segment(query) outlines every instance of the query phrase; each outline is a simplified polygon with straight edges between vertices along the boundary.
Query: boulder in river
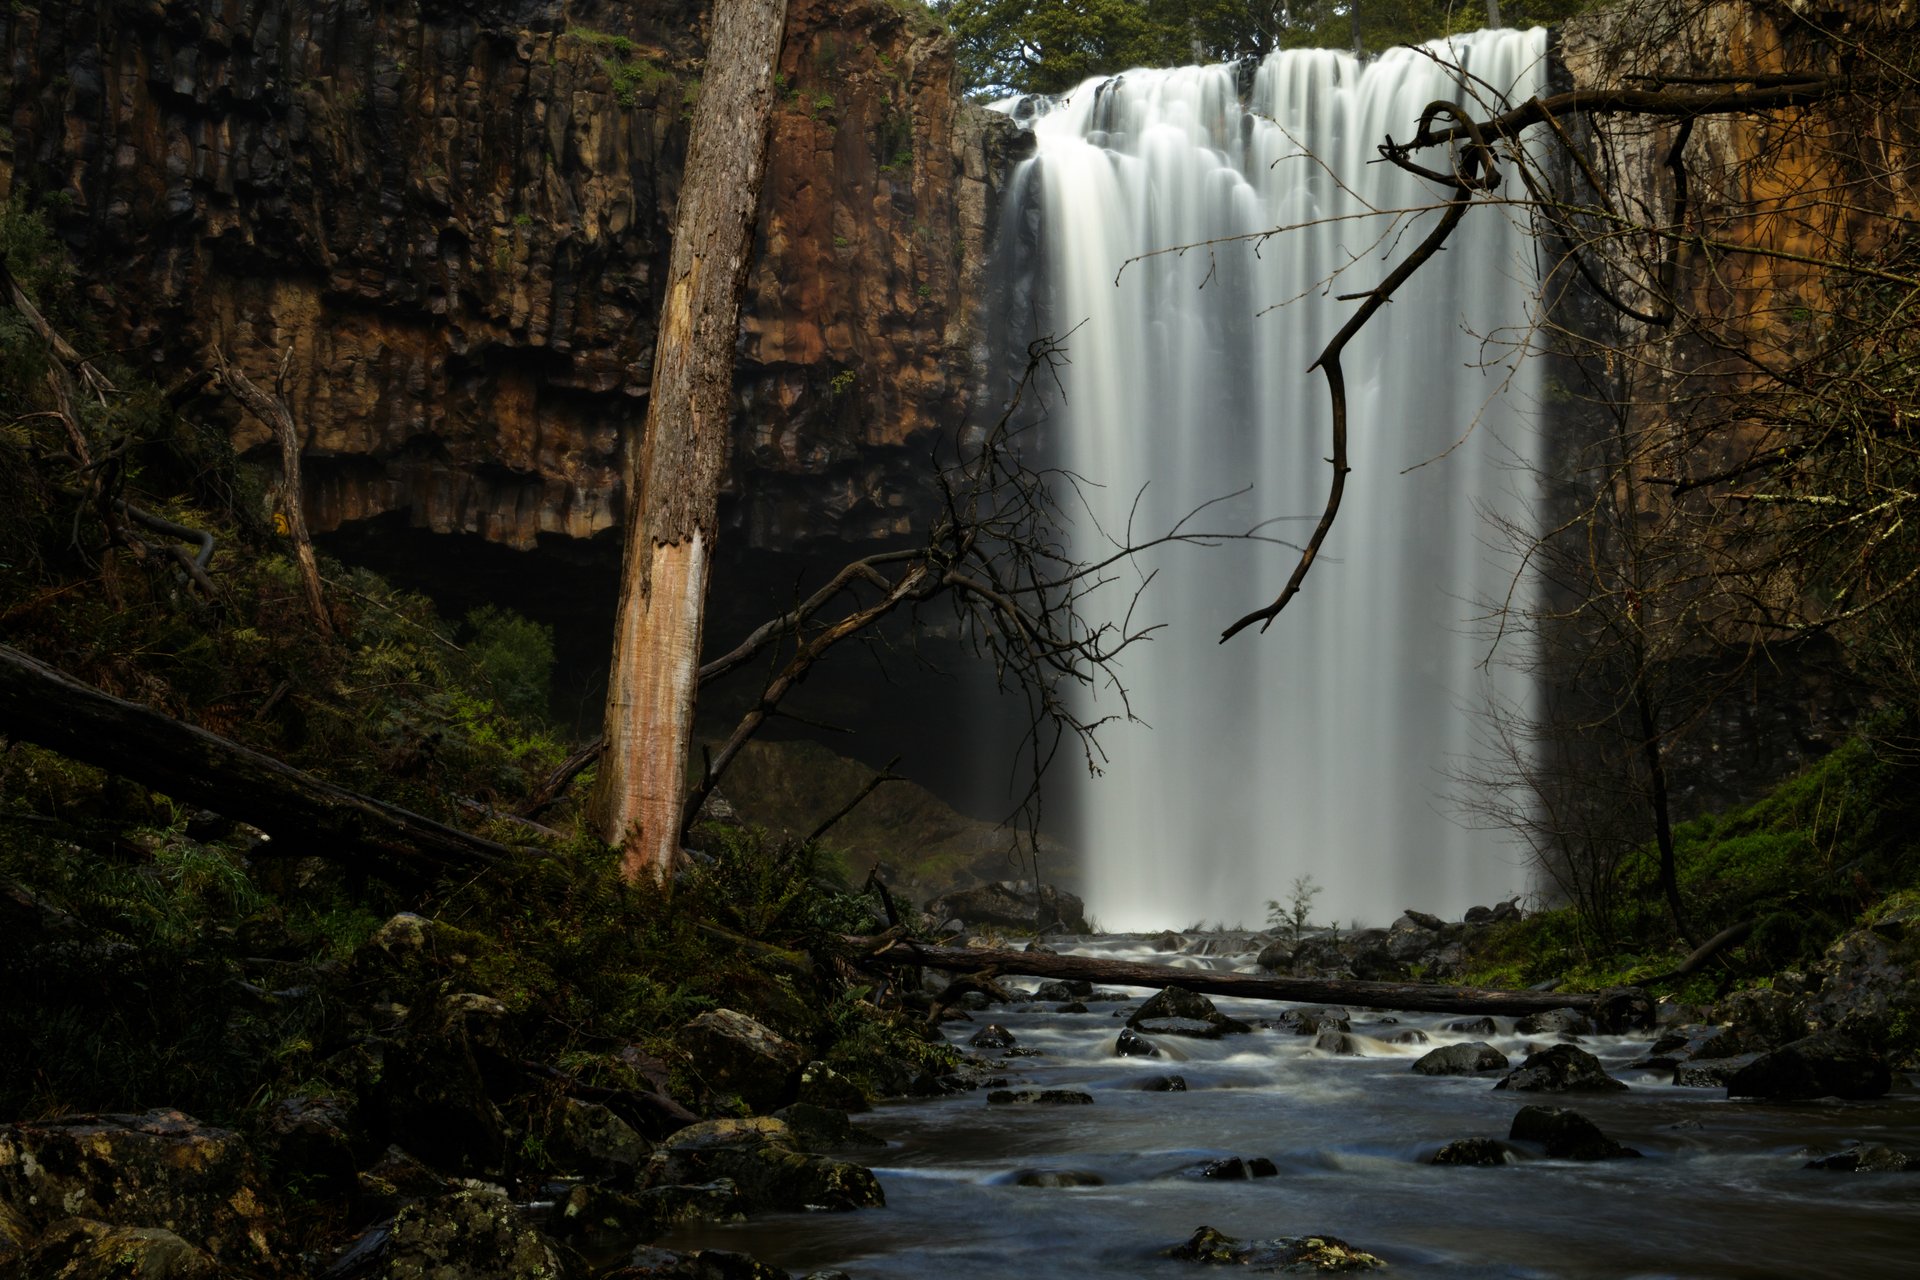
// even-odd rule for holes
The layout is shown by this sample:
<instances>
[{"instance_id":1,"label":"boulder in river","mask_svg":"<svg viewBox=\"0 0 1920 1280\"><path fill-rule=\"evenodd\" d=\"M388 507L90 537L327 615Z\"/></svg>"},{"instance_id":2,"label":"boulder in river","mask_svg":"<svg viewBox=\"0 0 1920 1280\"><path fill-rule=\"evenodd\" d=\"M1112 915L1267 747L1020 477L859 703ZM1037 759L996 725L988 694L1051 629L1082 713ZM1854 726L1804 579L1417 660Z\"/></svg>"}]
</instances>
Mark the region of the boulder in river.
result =
<instances>
[{"instance_id":1,"label":"boulder in river","mask_svg":"<svg viewBox=\"0 0 1920 1280\"><path fill-rule=\"evenodd\" d=\"M1205 1038L1214 1038L1221 1034L1234 1034L1251 1032L1249 1025L1219 1012L1213 1002L1205 996L1171 984L1164 988L1146 1001L1127 1019L1130 1027L1146 1029L1145 1024L1172 1021L1187 1021L1204 1023L1213 1029ZM1171 1034L1196 1034L1190 1031L1179 1030Z\"/></svg>"},{"instance_id":2,"label":"boulder in river","mask_svg":"<svg viewBox=\"0 0 1920 1280\"><path fill-rule=\"evenodd\" d=\"M1131 1057L1159 1057L1158 1047L1129 1027L1121 1029L1113 1049L1116 1056Z\"/></svg>"},{"instance_id":3,"label":"boulder in river","mask_svg":"<svg viewBox=\"0 0 1920 1280\"><path fill-rule=\"evenodd\" d=\"M1803 1167L1836 1172L1903 1172L1920 1171L1920 1159L1881 1145L1856 1146L1832 1155L1811 1160Z\"/></svg>"},{"instance_id":4,"label":"boulder in river","mask_svg":"<svg viewBox=\"0 0 1920 1280\"><path fill-rule=\"evenodd\" d=\"M1098 1174L1087 1171L1062 1169L1049 1169L1043 1170L1029 1169L1020 1171L1013 1178L1015 1186L1037 1188L1061 1188L1094 1187L1106 1185L1105 1179Z\"/></svg>"},{"instance_id":5,"label":"boulder in river","mask_svg":"<svg viewBox=\"0 0 1920 1280\"><path fill-rule=\"evenodd\" d=\"M1672 1079L1674 1085L1684 1087L1709 1088L1725 1088L1732 1077L1759 1058L1757 1052L1728 1057L1675 1063Z\"/></svg>"},{"instance_id":6,"label":"boulder in river","mask_svg":"<svg viewBox=\"0 0 1920 1280\"><path fill-rule=\"evenodd\" d=\"M800 1102L778 1110L774 1117L785 1122L795 1143L804 1151L816 1153L854 1148L884 1148L888 1143L868 1131L853 1124L848 1113L842 1110Z\"/></svg>"},{"instance_id":7,"label":"boulder in river","mask_svg":"<svg viewBox=\"0 0 1920 1280\"><path fill-rule=\"evenodd\" d=\"M1570 1044L1557 1044L1529 1055L1520 1067L1511 1071L1494 1085L1496 1089L1544 1092L1603 1092L1624 1090L1629 1086L1607 1074L1597 1058L1591 1054Z\"/></svg>"},{"instance_id":8,"label":"boulder in river","mask_svg":"<svg viewBox=\"0 0 1920 1280\"><path fill-rule=\"evenodd\" d=\"M1294 946L1282 941L1275 941L1266 945L1258 954L1255 962L1261 969L1271 971L1290 971L1293 962Z\"/></svg>"},{"instance_id":9,"label":"boulder in river","mask_svg":"<svg viewBox=\"0 0 1920 1280\"><path fill-rule=\"evenodd\" d=\"M1510 1064L1506 1056L1489 1044L1478 1041L1439 1047L1424 1055L1412 1064L1412 1070L1423 1075L1463 1075L1506 1070Z\"/></svg>"},{"instance_id":10,"label":"boulder in river","mask_svg":"<svg viewBox=\"0 0 1920 1280\"><path fill-rule=\"evenodd\" d=\"M1314 1006L1290 1010L1282 1015L1282 1021L1289 1025L1296 1034L1314 1036L1327 1029L1345 1032L1351 1030L1351 1021L1347 1010L1339 1008Z\"/></svg>"},{"instance_id":11,"label":"boulder in river","mask_svg":"<svg viewBox=\"0 0 1920 1280\"><path fill-rule=\"evenodd\" d=\"M1360 1056L1361 1051L1355 1038L1350 1033L1329 1028L1318 1033L1312 1046L1313 1050L1336 1056Z\"/></svg>"},{"instance_id":12,"label":"boulder in river","mask_svg":"<svg viewBox=\"0 0 1920 1280\"><path fill-rule=\"evenodd\" d=\"M1138 1021L1132 1025L1140 1032L1152 1035L1176 1036L1194 1039L1219 1039L1224 1034L1222 1026L1218 1023L1199 1019L1172 1017Z\"/></svg>"},{"instance_id":13,"label":"boulder in river","mask_svg":"<svg viewBox=\"0 0 1920 1280\"><path fill-rule=\"evenodd\" d=\"M1272 1161L1263 1157L1243 1158L1235 1156L1205 1162L1192 1171L1199 1177L1215 1180L1243 1180L1277 1176L1278 1170Z\"/></svg>"},{"instance_id":14,"label":"boulder in river","mask_svg":"<svg viewBox=\"0 0 1920 1280\"><path fill-rule=\"evenodd\" d=\"M1455 1020L1446 1024L1445 1030L1458 1033L1482 1036L1498 1034L1498 1028L1493 1018L1486 1016L1476 1018Z\"/></svg>"},{"instance_id":15,"label":"boulder in river","mask_svg":"<svg viewBox=\"0 0 1920 1280\"><path fill-rule=\"evenodd\" d=\"M1505 1144L1495 1139L1476 1137L1455 1140L1446 1144L1433 1156L1429 1163L1444 1166L1491 1167L1511 1163L1512 1154Z\"/></svg>"},{"instance_id":16,"label":"boulder in river","mask_svg":"<svg viewBox=\"0 0 1920 1280\"><path fill-rule=\"evenodd\" d=\"M1524 1016L1516 1021L1515 1030L1518 1035L1537 1035L1563 1033L1573 1035L1591 1035L1595 1030L1593 1022L1584 1013L1572 1008L1560 1008Z\"/></svg>"},{"instance_id":17,"label":"boulder in river","mask_svg":"<svg viewBox=\"0 0 1920 1280\"><path fill-rule=\"evenodd\" d=\"M1243 1242L1208 1226L1202 1226L1184 1243L1166 1251L1168 1257L1212 1264L1237 1264L1263 1271L1305 1272L1345 1272L1377 1269L1386 1266L1382 1260L1330 1235L1304 1235Z\"/></svg>"},{"instance_id":18,"label":"boulder in river","mask_svg":"<svg viewBox=\"0 0 1920 1280\"><path fill-rule=\"evenodd\" d=\"M744 1253L711 1249L682 1252L651 1246L643 1246L634 1250L622 1266L601 1274L601 1280L792 1280L790 1273L759 1261ZM822 1272L807 1280L829 1280L834 1277L844 1280L844 1273Z\"/></svg>"},{"instance_id":19,"label":"boulder in river","mask_svg":"<svg viewBox=\"0 0 1920 1280\"><path fill-rule=\"evenodd\" d=\"M1073 1090L1002 1090L990 1091L987 1100L990 1105L1036 1105L1041 1106L1090 1105L1094 1101L1091 1095L1083 1091Z\"/></svg>"},{"instance_id":20,"label":"boulder in river","mask_svg":"<svg viewBox=\"0 0 1920 1280\"><path fill-rule=\"evenodd\" d=\"M1040 984L1033 993L1033 1000L1045 1002L1060 1002L1080 1000L1090 997L1094 992L1091 982L1084 980L1049 980Z\"/></svg>"},{"instance_id":21,"label":"boulder in river","mask_svg":"<svg viewBox=\"0 0 1920 1280\"><path fill-rule=\"evenodd\" d=\"M1639 1156L1640 1152L1607 1138L1590 1120L1571 1109L1530 1105L1521 1108L1515 1115L1509 1134L1509 1140L1540 1143L1549 1158L1580 1160L1600 1160Z\"/></svg>"},{"instance_id":22,"label":"boulder in river","mask_svg":"<svg viewBox=\"0 0 1920 1280\"><path fill-rule=\"evenodd\" d=\"M1891 1088L1891 1073L1885 1060L1857 1040L1840 1032L1828 1031L1803 1038L1763 1055L1731 1076L1727 1082L1729 1097L1787 1101L1829 1096L1855 1100L1878 1098Z\"/></svg>"},{"instance_id":23,"label":"boulder in river","mask_svg":"<svg viewBox=\"0 0 1920 1280\"><path fill-rule=\"evenodd\" d=\"M1155 1092L1188 1092L1188 1086L1184 1077L1176 1074L1149 1077L1139 1086L1142 1091Z\"/></svg>"},{"instance_id":24,"label":"boulder in river","mask_svg":"<svg viewBox=\"0 0 1920 1280\"><path fill-rule=\"evenodd\" d=\"M804 1153L789 1126L777 1118L705 1120L666 1137L650 1159L643 1175L643 1187L701 1185L723 1178L732 1181L751 1209L799 1210L813 1208L840 1210L885 1205L884 1194L871 1171L852 1162Z\"/></svg>"},{"instance_id":25,"label":"boulder in river","mask_svg":"<svg viewBox=\"0 0 1920 1280\"><path fill-rule=\"evenodd\" d=\"M976 1032L968 1041L969 1045L975 1048L996 1049L1010 1049L1016 1044L1016 1037L1002 1025L995 1023L987 1026Z\"/></svg>"}]
</instances>

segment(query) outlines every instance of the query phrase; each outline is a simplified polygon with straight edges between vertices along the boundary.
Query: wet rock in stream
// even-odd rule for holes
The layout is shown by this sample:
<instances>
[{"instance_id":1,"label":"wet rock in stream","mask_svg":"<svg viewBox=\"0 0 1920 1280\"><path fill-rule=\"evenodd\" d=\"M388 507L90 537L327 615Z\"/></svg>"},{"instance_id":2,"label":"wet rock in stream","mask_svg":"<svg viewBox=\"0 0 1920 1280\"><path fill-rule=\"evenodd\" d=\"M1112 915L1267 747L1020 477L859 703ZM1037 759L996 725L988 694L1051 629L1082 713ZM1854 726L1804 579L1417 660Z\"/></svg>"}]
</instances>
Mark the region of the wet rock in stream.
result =
<instances>
[{"instance_id":1,"label":"wet rock in stream","mask_svg":"<svg viewBox=\"0 0 1920 1280\"><path fill-rule=\"evenodd\" d=\"M1839 1032L1827 1031L1808 1036L1762 1055L1727 1079L1729 1097L1784 1101L1830 1096L1852 1100L1872 1099L1886 1094L1891 1087L1891 1072L1885 1060L1859 1041Z\"/></svg>"},{"instance_id":2,"label":"wet rock in stream","mask_svg":"<svg viewBox=\"0 0 1920 1280\"><path fill-rule=\"evenodd\" d=\"M1124 1057L1155 1057L1160 1056L1158 1048L1145 1038L1129 1027L1122 1030L1117 1037L1114 1048L1114 1055Z\"/></svg>"},{"instance_id":3,"label":"wet rock in stream","mask_svg":"<svg viewBox=\"0 0 1920 1280\"><path fill-rule=\"evenodd\" d=\"M1803 1168L1833 1172L1862 1173L1920 1172L1920 1159L1882 1145L1854 1146L1835 1154L1808 1161Z\"/></svg>"},{"instance_id":4,"label":"wet rock in stream","mask_svg":"<svg viewBox=\"0 0 1920 1280\"><path fill-rule=\"evenodd\" d=\"M886 1204L880 1185L870 1170L857 1164L804 1151L790 1126L779 1118L763 1117L743 1120L711 1120L689 1126L667 1137L649 1160L643 1174L643 1187L698 1186L724 1178L733 1181L750 1209L804 1210L809 1209L845 1210Z\"/></svg>"},{"instance_id":5,"label":"wet rock in stream","mask_svg":"<svg viewBox=\"0 0 1920 1280\"><path fill-rule=\"evenodd\" d=\"M986 1026L969 1038L968 1044L974 1048L995 1049L1010 1049L1016 1044L1016 1037L1002 1025L995 1023Z\"/></svg>"},{"instance_id":6,"label":"wet rock in stream","mask_svg":"<svg viewBox=\"0 0 1920 1280\"><path fill-rule=\"evenodd\" d=\"M1427 1053L1413 1063L1410 1070L1428 1076L1463 1075L1506 1070L1511 1065L1507 1056L1486 1042L1477 1041L1466 1043L1442 1046Z\"/></svg>"},{"instance_id":7,"label":"wet rock in stream","mask_svg":"<svg viewBox=\"0 0 1920 1280\"><path fill-rule=\"evenodd\" d=\"M1569 1044L1557 1044L1530 1054L1521 1065L1496 1082L1495 1089L1542 1092L1600 1092L1623 1091L1629 1086L1607 1074L1597 1058L1590 1053Z\"/></svg>"},{"instance_id":8,"label":"wet rock in stream","mask_svg":"<svg viewBox=\"0 0 1920 1280\"><path fill-rule=\"evenodd\" d=\"M1593 1022L1584 1013L1572 1008L1561 1008L1524 1016L1516 1021L1515 1032L1522 1035L1540 1035L1561 1033L1573 1035L1592 1035L1595 1029Z\"/></svg>"},{"instance_id":9,"label":"wet rock in stream","mask_svg":"<svg viewBox=\"0 0 1920 1280\"><path fill-rule=\"evenodd\" d=\"M1342 1272L1378 1269L1387 1265L1379 1258L1358 1249L1331 1235L1305 1235L1243 1242L1208 1226L1202 1226L1184 1243L1164 1252L1168 1257L1211 1264L1235 1264L1262 1271L1285 1272Z\"/></svg>"},{"instance_id":10,"label":"wet rock in stream","mask_svg":"<svg viewBox=\"0 0 1920 1280\"><path fill-rule=\"evenodd\" d=\"M1253 1030L1248 1024L1221 1013L1208 997L1171 984L1149 998L1128 1020L1128 1026L1144 1031L1160 1030L1164 1033L1205 1038L1216 1038L1223 1034L1243 1034Z\"/></svg>"},{"instance_id":11,"label":"wet rock in stream","mask_svg":"<svg viewBox=\"0 0 1920 1280\"><path fill-rule=\"evenodd\" d=\"M1446 1024L1444 1029L1450 1032L1482 1036L1498 1034L1498 1028L1493 1018L1483 1016L1477 1018L1457 1020Z\"/></svg>"},{"instance_id":12,"label":"wet rock in stream","mask_svg":"<svg viewBox=\"0 0 1920 1280\"><path fill-rule=\"evenodd\" d=\"M1263 1157L1244 1158L1238 1157L1229 1157L1205 1162L1192 1170L1197 1177L1213 1180L1244 1180L1277 1176L1278 1170L1273 1161Z\"/></svg>"},{"instance_id":13,"label":"wet rock in stream","mask_svg":"<svg viewBox=\"0 0 1920 1280\"><path fill-rule=\"evenodd\" d=\"M1173 1074L1149 1077L1140 1086L1141 1091L1154 1092L1188 1092L1187 1080L1181 1075Z\"/></svg>"},{"instance_id":14,"label":"wet rock in stream","mask_svg":"<svg viewBox=\"0 0 1920 1280\"><path fill-rule=\"evenodd\" d=\"M987 1100L990 1105L1032 1105L1049 1106L1072 1105L1091 1105L1094 1100L1090 1094L1076 1090L1011 1090L1001 1089L989 1093Z\"/></svg>"},{"instance_id":15,"label":"wet rock in stream","mask_svg":"<svg viewBox=\"0 0 1920 1280\"><path fill-rule=\"evenodd\" d=\"M1039 1170L1029 1169L1019 1171L1013 1179L1014 1185L1031 1188L1061 1188L1094 1187L1107 1185L1105 1179L1096 1173L1078 1170Z\"/></svg>"},{"instance_id":16,"label":"wet rock in stream","mask_svg":"<svg viewBox=\"0 0 1920 1280\"><path fill-rule=\"evenodd\" d=\"M1447 1166L1490 1167L1511 1163L1512 1155L1506 1144L1494 1139L1477 1137L1454 1140L1446 1144L1428 1162L1434 1165Z\"/></svg>"},{"instance_id":17,"label":"wet rock in stream","mask_svg":"<svg viewBox=\"0 0 1920 1280\"><path fill-rule=\"evenodd\" d=\"M1601 1160L1641 1156L1640 1152L1607 1138L1592 1121L1570 1109L1539 1106L1525 1106L1516 1113L1508 1136L1510 1140L1540 1143L1549 1158L1580 1160Z\"/></svg>"}]
</instances>

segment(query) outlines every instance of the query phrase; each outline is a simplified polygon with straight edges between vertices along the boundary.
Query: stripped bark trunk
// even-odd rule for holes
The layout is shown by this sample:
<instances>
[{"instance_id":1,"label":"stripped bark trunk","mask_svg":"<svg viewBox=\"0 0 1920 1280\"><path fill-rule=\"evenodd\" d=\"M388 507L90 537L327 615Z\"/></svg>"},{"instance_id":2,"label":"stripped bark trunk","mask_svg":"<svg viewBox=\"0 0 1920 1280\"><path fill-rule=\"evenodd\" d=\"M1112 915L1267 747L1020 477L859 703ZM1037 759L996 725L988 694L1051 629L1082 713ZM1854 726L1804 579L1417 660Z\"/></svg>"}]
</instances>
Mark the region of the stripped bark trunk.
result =
<instances>
[{"instance_id":1,"label":"stripped bark trunk","mask_svg":"<svg viewBox=\"0 0 1920 1280\"><path fill-rule=\"evenodd\" d=\"M1518 1016L1566 1007L1593 1013L1603 996L1530 991L1506 991L1425 984L1236 974L1040 952L983 950L933 946L898 939L874 950L879 940L848 937L843 942L864 952L861 963L918 966L970 973L983 971L1141 987L1178 986L1204 995L1328 1003L1409 1011L1480 1013Z\"/></svg>"},{"instance_id":2,"label":"stripped bark trunk","mask_svg":"<svg viewBox=\"0 0 1920 1280\"><path fill-rule=\"evenodd\" d=\"M598 776L592 814L605 840L623 846L622 872L630 882L645 874L665 879L680 861L680 832L710 560L716 532L717 492L726 462L732 402L732 365L763 176L773 77L785 20L786 0L716 0L699 100L694 113L656 346L652 386L637 465L629 466L627 538L606 713L606 750Z\"/></svg>"},{"instance_id":3,"label":"stripped bark trunk","mask_svg":"<svg viewBox=\"0 0 1920 1280\"><path fill-rule=\"evenodd\" d=\"M334 634L332 619L324 597L317 561L304 515L304 499L300 463L301 448L298 433L284 399L285 359L276 386L277 396L268 396L239 369L230 365L217 347L214 353L221 376L250 413L271 431L280 449L282 463L281 506L311 615L320 634L329 638Z\"/></svg>"}]
</instances>

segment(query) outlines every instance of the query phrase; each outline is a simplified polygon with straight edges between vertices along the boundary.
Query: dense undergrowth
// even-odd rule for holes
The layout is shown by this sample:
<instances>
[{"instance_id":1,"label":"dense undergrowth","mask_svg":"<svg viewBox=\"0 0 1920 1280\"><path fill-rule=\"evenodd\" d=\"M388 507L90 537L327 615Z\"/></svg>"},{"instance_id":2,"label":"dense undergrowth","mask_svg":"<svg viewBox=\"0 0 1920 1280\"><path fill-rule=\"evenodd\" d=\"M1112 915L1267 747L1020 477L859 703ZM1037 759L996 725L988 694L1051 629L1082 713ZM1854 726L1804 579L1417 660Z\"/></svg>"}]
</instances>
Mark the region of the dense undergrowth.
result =
<instances>
[{"instance_id":1,"label":"dense undergrowth","mask_svg":"<svg viewBox=\"0 0 1920 1280\"><path fill-rule=\"evenodd\" d=\"M178 1106L212 1122L243 1121L280 1097L366 1091L369 1023L464 991L501 1000L525 1055L586 1086L667 1088L691 1106L725 1113L739 1104L705 1083L673 1034L698 1012L724 1005L755 1017L875 1092L897 1087L899 1064L947 1065L913 1020L881 1012L842 977L832 938L882 926L880 901L846 890L822 850L731 827L706 830L708 855L668 891L620 881L613 854L586 830L566 800L542 816L543 832L512 815L568 750L546 722L552 639L540 626L495 608L450 621L428 599L322 557L329 636L308 611L286 536L259 473L232 455L229 404L206 394L168 394L137 370L97 359L105 385L75 378L12 308L0 308L0 636L84 681L270 753L325 779L519 847L523 859L509 867L408 892L320 857L279 854L265 834L18 740L0 742L0 1121L70 1111ZM0 245L10 274L62 334L86 351L86 325L39 219L17 202L0 212ZM400 910L432 918L435 955L403 981L368 974L368 939ZM124 502L215 538L209 594L153 535L109 516Z\"/></svg>"},{"instance_id":2,"label":"dense undergrowth","mask_svg":"<svg viewBox=\"0 0 1920 1280\"><path fill-rule=\"evenodd\" d=\"M1683 905L1694 936L1701 940L1749 920L1753 930L1680 986L1677 995L1706 1002L1731 986L1760 984L1811 967L1835 939L1920 893L1920 748L1910 716L1889 713L1754 804L1684 822L1675 829L1676 861ZM1692 948L1675 928L1659 886L1657 854L1650 844L1635 852L1622 866L1618 904L1605 920L1586 919L1575 907L1560 907L1490 928L1477 943L1472 984L1519 986L1557 977L1572 991L1642 982L1673 971Z\"/></svg>"}]
</instances>

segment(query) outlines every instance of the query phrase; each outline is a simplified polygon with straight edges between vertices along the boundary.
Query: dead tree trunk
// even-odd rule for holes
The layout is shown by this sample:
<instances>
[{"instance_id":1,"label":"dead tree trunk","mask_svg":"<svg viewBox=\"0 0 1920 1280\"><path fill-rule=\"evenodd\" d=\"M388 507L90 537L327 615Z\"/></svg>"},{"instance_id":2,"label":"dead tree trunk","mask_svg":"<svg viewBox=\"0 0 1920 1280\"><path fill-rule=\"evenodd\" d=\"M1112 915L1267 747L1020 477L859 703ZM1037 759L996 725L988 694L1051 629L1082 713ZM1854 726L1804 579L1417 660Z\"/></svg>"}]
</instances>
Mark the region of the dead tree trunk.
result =
<instances>
[{"instance_id":1,"label":"dead tree trunk","mask_svg":"<svg viewBox=\"0 0 1920 1280\"><path fill-rule=\"evenodd\" d=\"M304 499L300 465L301 448L296 427L284 400L286 363L283 359L274 397L269 397L240 370L229 365L219 349L214 352L221 376L246 408L273 433L282 455L281 504L310 612L321 635L331 637L335 632L322 590L320 574L304 514Z\"/></svg>"},{"instance_id":2,"label":"dead tree trunk","mask_svg":"<svg viewBox=\"0 0 1920 1280\"><path fill-rule=\"evenodd\" d=\"M502 864L519 859L513 849L321 780L269 756L133 702L111 696L11 647L0 646L0 735L34 743L130 779L165 794L251 824L271 834L276 850L321 855L390 879L425 884L450 871Z\"/></svg>"},{"instance_id":3,"label":"dead tree trunk","mask_svg":"<svg viewBox=\"0 0 1920 1280\"><path fill-rule=\"evenodd\" d=\"M733 358L762 181L773 77L785 20L786 0L715 0L711 36L674 226L644 434L636 465L629 467L627 539L606 712L606 750L599 772L592 813L605 840L623 847L622 869L628 881L647 873L664 878L677 866L710 558L715 538L717 492L726 461L732 403Z\"/></svg>"},{"instance_id":4,"label":"dead tree trunk","mask_svg":"<svg viewBox=\"0 0 1920 1280\"><path fill-rule=\"evenodd\" d=\"M1409 983L1251 975L1143 964L1081 956L931 946L903 940L882 946L878 939L846 938L845 942L865 952L861 962L918 966L970 973L986 970L1054 979L1074 979L1121 986L1156 987L1176 986L1206 995L1338 1004L1409 1011L1452 1012L1518 1016L1566 1007L1594 1013L1602 996L1528 991L1518 992Z\"/></svg>"}]
</instances>

